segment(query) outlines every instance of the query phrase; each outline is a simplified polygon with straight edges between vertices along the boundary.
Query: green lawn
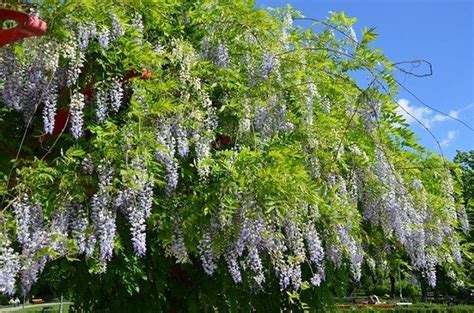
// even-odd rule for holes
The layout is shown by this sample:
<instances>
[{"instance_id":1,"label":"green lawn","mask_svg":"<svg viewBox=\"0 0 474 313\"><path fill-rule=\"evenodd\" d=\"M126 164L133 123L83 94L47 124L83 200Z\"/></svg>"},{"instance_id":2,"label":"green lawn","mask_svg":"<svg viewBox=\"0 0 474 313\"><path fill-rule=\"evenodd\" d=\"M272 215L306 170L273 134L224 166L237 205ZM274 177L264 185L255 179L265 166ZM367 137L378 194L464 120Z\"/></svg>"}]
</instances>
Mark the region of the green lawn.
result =
<instances>
[{"instance_id":1,"label":"green lawn","mask_svg":"<svg viewBox=\"0 0 474 313\"><path fill-rule=\"evenodd\" d=\"M353 308L349 309L337 309L333 312L362 312L366 313L371 312L382 312L413 313L474 313L474 305L460 305L450 306L441 304L421 303L417 303L407 307L399 307L387 309L376 309L372 308L362 309L357 309L359 310Z\"/></svg>"},{"instance_id":2,"label":"green lawn","mask_svg":"<svg viewBox=\"0 0 474 313\"><path fill-rule=\"evenodd\" d=\"M4 312L9 313L9 312L22 313L41 313L45 307L51 307L54 309L51 311L46 311L44 312L53 313L58 313L59 311L59 304L54 305L42 304L43 305L39 305L32 307L27 307L23 309L23 308L16 310L10 310L6 311L5 309L10 309L6 307L0 308L0 313ZM63 313L68 313L70 304L63 304Z\"/></svg>"}]
</instances>

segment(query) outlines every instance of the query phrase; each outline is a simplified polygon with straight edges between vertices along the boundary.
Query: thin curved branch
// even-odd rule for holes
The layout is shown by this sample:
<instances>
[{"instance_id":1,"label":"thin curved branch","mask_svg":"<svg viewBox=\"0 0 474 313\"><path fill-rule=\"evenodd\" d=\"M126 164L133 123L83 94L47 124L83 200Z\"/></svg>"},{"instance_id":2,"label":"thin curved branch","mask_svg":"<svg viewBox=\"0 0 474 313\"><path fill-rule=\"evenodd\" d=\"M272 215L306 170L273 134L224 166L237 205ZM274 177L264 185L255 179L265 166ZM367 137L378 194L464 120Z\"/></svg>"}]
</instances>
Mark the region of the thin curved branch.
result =
<instances>
[{"instance_id":1,"label":"thin curved branch","mask_svg":"<svg viewBox=\"0 0 474 313\"><path fill-rule=\"evenodd\" d=\"M404 61L393 63L391 64L400 71L408 75L414 76L419 78L431 76L433 75L433 69L432 65L429 61L421 59L419 60ZM413 68L417 68L421 66L421 64L427 64L429 68L429 72L425 74L417 74L411 71L412 67ZM409 70L408 71L397 65L401 65L402 64L409 64L411 65L411 69Z\"/></svg>"}]
</instances>

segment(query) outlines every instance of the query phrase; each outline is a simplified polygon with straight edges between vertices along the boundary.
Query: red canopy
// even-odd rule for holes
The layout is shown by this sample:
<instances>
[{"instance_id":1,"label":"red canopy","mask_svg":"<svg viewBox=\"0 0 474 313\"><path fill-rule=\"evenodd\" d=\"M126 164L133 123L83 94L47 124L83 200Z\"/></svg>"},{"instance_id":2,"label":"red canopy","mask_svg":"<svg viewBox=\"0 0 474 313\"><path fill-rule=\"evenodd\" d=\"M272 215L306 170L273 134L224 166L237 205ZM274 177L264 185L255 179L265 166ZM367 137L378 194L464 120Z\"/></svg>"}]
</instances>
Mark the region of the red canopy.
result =
<instances>
[{"instance_id":1,"label":"red canopy","mask_svg":"<svg viewBox=\"0 0 474 313\"><path fill-rule=\"evenodd\" d=\"M0 30L0 46L3 46L12 42L29 37L36 36L40 36L45 34L47 29L47 24L43 21L37 18L25 13L8 9L0 8L0 20L6 21L11 20L15 21L17 24L14 28L2 30Z\"/></svg>"}]
</instances>

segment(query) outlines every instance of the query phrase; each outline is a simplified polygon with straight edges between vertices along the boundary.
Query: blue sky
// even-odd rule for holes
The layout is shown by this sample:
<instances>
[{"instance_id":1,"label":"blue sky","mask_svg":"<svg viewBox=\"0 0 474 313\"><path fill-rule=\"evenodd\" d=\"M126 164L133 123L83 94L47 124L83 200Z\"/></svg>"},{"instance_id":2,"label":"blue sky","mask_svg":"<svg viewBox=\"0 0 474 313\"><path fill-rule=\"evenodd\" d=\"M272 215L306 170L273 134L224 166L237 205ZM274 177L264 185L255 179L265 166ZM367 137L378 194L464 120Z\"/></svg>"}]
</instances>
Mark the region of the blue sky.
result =
<instances>
[{"instance_id":1,"label":"blue sky","mask_svg":"<svg viewBox=\"0 0 474 313\"><path fill-rule=\"evenodd\" d=\"M283 7L288 3L308 17L323 19L327 16L329 11L343 11L349 16L358 18L354 28L359 36L363 27L374 27L379 35L373 46L381 49L393 62L421 59L427 60L433 64L433 75L421 79L400 74L396 76L418 97L429 106L459 118L474 128L474 0L303 0L257 0L259 7ZM444 155L451 159L457 151L474 149L474 132L458 122L448 118L424 106L406 92L401 89L398 98L401 105L425 124L435 136L442 148ZM412 129L418 136L422 145L439 153L438 145L431 135L415 121L408 117Z\"/></svg>"}]
</instances>

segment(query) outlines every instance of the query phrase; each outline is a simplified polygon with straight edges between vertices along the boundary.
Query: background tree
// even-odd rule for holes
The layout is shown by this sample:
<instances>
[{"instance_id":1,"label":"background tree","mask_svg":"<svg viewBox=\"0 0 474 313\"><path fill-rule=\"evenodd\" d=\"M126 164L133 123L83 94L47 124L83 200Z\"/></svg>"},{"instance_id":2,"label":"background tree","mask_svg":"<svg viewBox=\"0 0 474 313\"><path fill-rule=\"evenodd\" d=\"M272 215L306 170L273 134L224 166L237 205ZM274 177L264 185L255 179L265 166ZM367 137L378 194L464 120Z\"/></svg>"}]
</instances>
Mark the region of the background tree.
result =
<instances>
[{"instance_id":1,"label":"background tree","mask_svg":"<svg viewBox=\"0 0 474 313\"><path fill-rule=\"evenodd\" d=\"M466 152L458 151L453 161L458 164L462 172L456 176L462 186L462 194L459 196L463 198L466 209L466 215L464 220L468 220L468 223L464 223L461 227L466 234L465 243L464 241L466 265L465 266L468 279L465 291L467 294L474 285L474 278L473 274L474 270L473 261L474 249L473 245L474 241L474 230L472 226L474 219L474 150Z\"/></svg>"}]
</instances>

